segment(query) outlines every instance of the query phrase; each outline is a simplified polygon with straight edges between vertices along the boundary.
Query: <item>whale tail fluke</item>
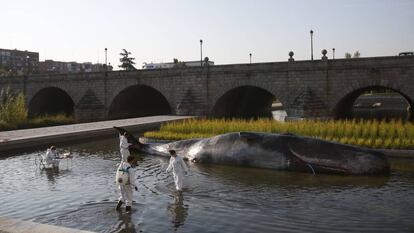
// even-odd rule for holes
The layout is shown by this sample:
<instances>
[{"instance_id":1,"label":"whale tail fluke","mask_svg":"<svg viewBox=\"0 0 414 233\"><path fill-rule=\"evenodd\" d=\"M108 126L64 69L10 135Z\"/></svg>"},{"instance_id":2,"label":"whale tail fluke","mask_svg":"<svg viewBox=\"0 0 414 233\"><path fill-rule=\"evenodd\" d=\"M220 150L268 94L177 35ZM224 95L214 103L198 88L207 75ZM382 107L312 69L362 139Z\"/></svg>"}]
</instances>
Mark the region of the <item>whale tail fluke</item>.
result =
<instances>
[{"instance_id":1,"label":"whale tail fluke","mask_svg":"<svg viewBox=\"0 0 414 233\"><path fill-rule=\"evenodd\" d=\"M126 137L128 141L128 143L130 143L133 145L129 147L131 148L130 149L140 150L139 151L143 149L146 145L140 142L139 141L139 140L134 137L133 134L130 133L125 129L121 127L113 126L114 129L117 130L120 135L124 135L122 134L126 133Z\"/></svg>"}]
</instances>

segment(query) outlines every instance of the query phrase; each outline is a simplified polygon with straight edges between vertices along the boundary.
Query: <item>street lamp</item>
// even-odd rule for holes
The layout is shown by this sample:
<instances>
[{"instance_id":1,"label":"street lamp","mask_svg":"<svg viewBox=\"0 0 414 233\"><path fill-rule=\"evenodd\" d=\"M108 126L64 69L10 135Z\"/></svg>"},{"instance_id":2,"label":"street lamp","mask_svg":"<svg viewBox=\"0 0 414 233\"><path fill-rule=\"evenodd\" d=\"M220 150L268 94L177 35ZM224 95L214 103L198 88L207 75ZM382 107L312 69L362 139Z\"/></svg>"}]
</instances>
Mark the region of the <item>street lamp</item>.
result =
<instances>
[{"instance_id":1,"label":"street lamp","mask_svg":"<svg viewBox=\"0 0 414 233\"><path fill-rule=\"evenodd\" d=\"M26 70L27 69L26 75L30 74L29 73L30 60L29 62L30 57L28 54L26 57L26 62L27 66Z\"/></svg>"},{"instance_id":2,"label":"street lamp","mask_svg":"<svg viewBox=\"0 0 414 233\"><path fill-rule=\"evenodd\" d=\"M202 56L203 58L202 51L202 45L203 41L204 40L200 39L200 57L201 55L200 60L200 64L202 68L203 66L203 59Z\"/></svg>"},{"instance_id":3,"label":"street lamp","mask_svg":"<svg viewBox=\"0 0 414 233\"><path fill-rule=\"evenodd\" d=\"M105 70L107 70L107 48L105 48Z\"/></svg>"},{"instance_id":4,"label":"street lamp","mask_svg":"<svg viewBox=\"0 0 414 233\"><path fill-rule=\"evenodd\" d=\"M313 62L313 35L314 31L312 30L310 30L311 42L311 59Z\"/></svg>"},{"instance_id":5,"label":"street lamp","mask_svg":"<svg viewBox=\"0 0 414 233\"><path fill-rule=\"evenodd\" d=\"M250 65L251 63L252 53L249 54L250 58Z\"/></svg>"},{"instance_id":6,"label":"street lamp","mask_svg":"<svg viewBox=\"0 0 414 233\"><path fill-rule=\"evenodd\" d=\"M333 59L335 59L335 48L332 48L333 54Z\"/></svg>"}]
</instances>

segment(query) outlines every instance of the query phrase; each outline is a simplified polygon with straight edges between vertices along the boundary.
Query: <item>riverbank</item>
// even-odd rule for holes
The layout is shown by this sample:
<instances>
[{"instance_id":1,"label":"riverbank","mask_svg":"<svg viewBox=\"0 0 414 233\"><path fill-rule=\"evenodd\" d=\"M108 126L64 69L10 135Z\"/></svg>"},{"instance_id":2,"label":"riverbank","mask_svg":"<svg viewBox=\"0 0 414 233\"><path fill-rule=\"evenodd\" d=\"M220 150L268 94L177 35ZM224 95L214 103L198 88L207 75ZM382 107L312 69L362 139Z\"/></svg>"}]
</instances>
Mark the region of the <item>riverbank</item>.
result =
<instances>
[{"instance_id":1,"label":"riverbank","mask_svg":"<svg viewBox=\"0 0 414 233\"><path fill-rule=\"evenodd\" d=\"M116 135L116 131L111 127L116 126L123 127L131 131L155 130L163 123L192 118L191 116L164 116L155 116L135 118L87 123L58 126L30 129L7 131L0 132L0 155L7 155L8 152L14 150L23 150L35 147L81 140L89 140L93 138L111 135Z\"/></svg>"}]
</instances>

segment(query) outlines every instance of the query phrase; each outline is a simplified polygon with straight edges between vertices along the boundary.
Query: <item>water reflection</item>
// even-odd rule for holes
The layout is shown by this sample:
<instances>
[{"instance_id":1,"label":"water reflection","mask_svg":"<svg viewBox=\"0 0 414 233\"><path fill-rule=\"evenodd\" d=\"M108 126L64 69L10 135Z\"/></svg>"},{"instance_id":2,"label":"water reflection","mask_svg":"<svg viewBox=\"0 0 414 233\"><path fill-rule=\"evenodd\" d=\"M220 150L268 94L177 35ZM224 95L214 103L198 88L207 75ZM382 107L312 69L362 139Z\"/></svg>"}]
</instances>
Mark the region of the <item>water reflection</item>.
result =
<instances>
[{"instance_id":1,"label":"water reflection","mask_svg":"<svg viewBox=\"0 0 414 233\"><path fill-rule=\"evenodd\" d=\"M390 177L388 176L354 176L336 175L318 174L314 175L309 173L270 170L231 166L198 164L192 164L191 168L201 174L219 179L226 179L234 184L248 186L257 186L260 180L260 185L264 185L290 187L296 187L301 188L305 187L324 188L322 187L331 188L334 186L338 187L342 186L345 187L349 186L360 187L374 187L379 188L385 185L388 181Z\"/></svg>"},{"instance_id":2,"label":"water reflection","mask_svg":"<svg viewBox=\"0 0 414 233\"><path fill-rule=\"evenodd\" d=\"M167 208L168 211L170 215L171 221L173 225L174 232L177 232L180 226L184 225L184 223L188 214L188 206L185 206L183 202L183 193L181 192L175 192L174 195L174 203L169 204Z\"/></svg>"},{"instance_id":3,"label":"water reflection","mask_svg":"<svg viewBox=\"0 0 414 233\"><path fill-rule=\"evenodd\" d=\"M118 222L116 227L114 231L111 232L121 232L136 233L137 231L135 228L135 224L132 222L130 213L126 213L118 212Z\"/></svg>"},{"instance_id":4,"label":"water reflection","mask_svg":"<svg viewBox=\"0 0 414 233\"><path fill-rule=\"evenodd\" d=\"M50 185L52 186L56 185L57 180L60 176L64 175L69 172L71 172L72 166L72 159L62 159L60 162L58 167L47 167L40 165L35 161L36 170L37 169L38 169L41 176L45 175Z\"/></svg>"},{"instance_id":5,"label":"water reflection","mask_svg":"<svg viewBox=\"0 0 414 233\"><path fill-rule=\"evenodd\" d=\"M400 173L405 173L414 174L414 162L412 158L400 158L398 159L391 159L390 162L392 171Z\"/></svg>"},{"instance_id":6,"label":"water reflection","mask_svg":"<svg viewBox=\"0 0 414 233\"><path fill-rule=\"evenodd\" d=\"M45 174L50 185L55 185L56 183L56 179L58 175L59 177L59 169L57 168L49 168L47 169L41 169L40 174L43 175Z\"/></svg>"}]
</instances>

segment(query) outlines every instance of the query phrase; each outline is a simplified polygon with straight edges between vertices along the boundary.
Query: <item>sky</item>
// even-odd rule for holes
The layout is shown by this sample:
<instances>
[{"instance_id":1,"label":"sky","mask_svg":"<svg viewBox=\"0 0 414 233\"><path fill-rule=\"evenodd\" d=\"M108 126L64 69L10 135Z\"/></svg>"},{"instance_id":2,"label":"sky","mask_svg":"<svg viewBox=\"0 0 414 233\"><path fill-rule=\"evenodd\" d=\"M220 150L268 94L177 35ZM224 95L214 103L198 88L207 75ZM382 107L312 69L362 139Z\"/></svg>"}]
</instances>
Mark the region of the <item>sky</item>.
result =
<instances>
[{"instance_id":1,"label":"sky","mask_svg":"<svg viewBox=\"0 0 414 233\"><path fill-rule=\"evenodd\" d=\"M175 57L180 61L192 61L200 59L200 39L202 39L203 57L207 56L218 65L223 64L248 63L250 52L252 55L252 63L287 61L289 51L293 51L295 60L310 60L310 30L314 31L313 36L314 58L319 60L322 49L328 49L328 57L332 58L332 48L335 48L335 58L343 58L346 52L360 51L361 57L384 56L393 56L404 51L414 51L414 0L248 0L64 0L0 0L0 48L24 50L39 52L40 60L50 59L58 61L68 61L105 63L105 48L108 48L107 59L118 70L120 54L124 48L135 58L136 67L140 68L144 62L172 62Z\"/></svg>"}]
</instances>

